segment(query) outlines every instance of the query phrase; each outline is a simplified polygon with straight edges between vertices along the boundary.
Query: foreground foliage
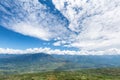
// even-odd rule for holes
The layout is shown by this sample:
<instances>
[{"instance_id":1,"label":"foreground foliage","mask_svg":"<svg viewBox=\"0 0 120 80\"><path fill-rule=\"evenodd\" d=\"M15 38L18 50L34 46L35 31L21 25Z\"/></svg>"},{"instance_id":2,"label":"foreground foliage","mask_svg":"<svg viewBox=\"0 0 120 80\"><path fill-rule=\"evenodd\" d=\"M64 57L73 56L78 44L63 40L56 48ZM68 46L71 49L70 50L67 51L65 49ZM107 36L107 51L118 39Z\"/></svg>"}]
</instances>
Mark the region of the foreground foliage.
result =
<instances>
[{"instance_id":1,"label":"foreground foliage","mask_svg":"<svg viewBox=\"0 0 120 80\"><path fill-rule=\"evenodd\" d=\"M120 80L120 70L119 68L109 69L111 68L107 68L105 69L90 69L75 71L54 71L50 72L38 73L29 73L25 74L9 75L2 75L0 76L0 80Z\"/></svg>"}]
</instances>

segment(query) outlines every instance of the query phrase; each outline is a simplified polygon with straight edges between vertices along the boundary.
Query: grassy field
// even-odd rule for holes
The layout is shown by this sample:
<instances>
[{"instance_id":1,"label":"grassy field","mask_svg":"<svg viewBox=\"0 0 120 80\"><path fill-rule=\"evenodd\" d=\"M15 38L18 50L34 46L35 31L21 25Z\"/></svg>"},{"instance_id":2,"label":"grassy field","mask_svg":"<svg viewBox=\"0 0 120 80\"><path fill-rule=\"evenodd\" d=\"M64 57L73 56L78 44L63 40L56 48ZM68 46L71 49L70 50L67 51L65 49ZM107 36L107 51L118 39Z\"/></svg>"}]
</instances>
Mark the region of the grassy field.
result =
<instances>
[{"instance_id":1,"label":"grassy field","mask_svg":"<svg viewBox=\"0 0 120 80\"><path fill-rule=\"evenodd\" d=\"M50 72L36 73L28 73L24 74L8 75L2 75L0 76L0 80L120 80L120 69L118 68L113 69L107 68L109 69L105 68L107 69L89 69L85 70L73 71L54 71Z\"/></svg>"}]
</instances>

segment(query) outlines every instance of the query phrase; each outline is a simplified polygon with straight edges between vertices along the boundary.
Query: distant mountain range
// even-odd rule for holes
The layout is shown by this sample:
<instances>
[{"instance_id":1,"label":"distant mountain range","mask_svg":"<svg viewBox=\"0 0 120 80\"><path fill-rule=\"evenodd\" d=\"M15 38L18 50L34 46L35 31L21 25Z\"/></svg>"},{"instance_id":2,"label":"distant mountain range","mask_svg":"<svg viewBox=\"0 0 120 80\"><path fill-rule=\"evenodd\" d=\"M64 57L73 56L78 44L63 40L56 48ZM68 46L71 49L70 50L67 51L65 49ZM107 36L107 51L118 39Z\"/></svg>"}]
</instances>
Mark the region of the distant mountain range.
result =
<instances>
[{"instance_id":1,"label":"distant mountain range","mask_svg":"<svg viewBox=\"0 0 120 80\"><path fill-rule=\"evenodd\" d=\"M0 72L3 72L4 74L13 73L19 73L23 72L21 73L30 72L37 72L50 71L69 70L76 70L90 68L98 68L115 67L120 67L120 55L103 55L99 56L93 55L95 56L91 55L56 55L58 54L51 55L43 53L38 53L34 54L0 54Z\"/></svg>"}]
</instances>

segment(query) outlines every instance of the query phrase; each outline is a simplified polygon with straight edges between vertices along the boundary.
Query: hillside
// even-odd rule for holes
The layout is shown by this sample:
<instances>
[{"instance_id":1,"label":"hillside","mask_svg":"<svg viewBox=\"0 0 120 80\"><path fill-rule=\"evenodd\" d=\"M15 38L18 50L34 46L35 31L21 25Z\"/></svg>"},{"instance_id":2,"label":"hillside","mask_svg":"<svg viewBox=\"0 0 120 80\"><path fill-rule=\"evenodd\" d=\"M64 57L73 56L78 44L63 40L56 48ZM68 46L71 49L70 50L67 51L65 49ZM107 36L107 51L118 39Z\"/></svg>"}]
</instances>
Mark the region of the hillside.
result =
<instances>
[{"instance_id":1,"label":"hillside","mask_svg":"<svg viewBox=\"0 0 120 80\"><path fill-rule=\"evenodd\" d=\"M35 54L0 54L0 70L2 74L6 74L23 73L27 73L38 72L55 71L76 70L86 69L103 68L116 68L120 67L120 56L118 55L108 55L98 56L86 55L88 56L82 55L51 55L43 53L37 53Z\"/></svg>"},{"instance_id":2,"label":"hillside","mask_svg":"<svg viewBox=\"0 0 120 80\"><path fill-rule=\"evenodd\" d=\"M23 54L19 55L15 54L16 55L12 54L9 54L5 56L0 58L0 70L6 74L9 73L17 73L21 72L19 73L23 72L21 73L28 72L38 72L45 71L49 71L53 70L62 65L62 61L61 63L60 60L55 58L50 55L42 53L37 53L35 54Z\"/></svg>"},{"instance_id":3,"label":"hillside","mask_svg":"<svg viewBox=\"0 0 120 80\"><path fill-rule=\"evenodd\" d=\"M120 61L119 63L120 59L120 55L53 55L55 58L60 59L64 59L66 62L67 63L62 66L58 68L58 70L71 69L76 69L83 68L81 69L92 68L109 68L114 67L112 68L116 67L120 67Z\"/></svg>"},{"instance_id":4,"label":"hillside","mask_svg":"<svg viewBox=\"0 0 120 80\"><path fill-rule=\"evenodd\" d=\"M4 76L0 76L0 80L120 80L120 68L104 68L102 69L90 69L75 71L64 71L52 72L54 71L50 72L36 73L25 74L23 74L19 75L21 74L12 75Z\"/></svg>"}]
</instances>

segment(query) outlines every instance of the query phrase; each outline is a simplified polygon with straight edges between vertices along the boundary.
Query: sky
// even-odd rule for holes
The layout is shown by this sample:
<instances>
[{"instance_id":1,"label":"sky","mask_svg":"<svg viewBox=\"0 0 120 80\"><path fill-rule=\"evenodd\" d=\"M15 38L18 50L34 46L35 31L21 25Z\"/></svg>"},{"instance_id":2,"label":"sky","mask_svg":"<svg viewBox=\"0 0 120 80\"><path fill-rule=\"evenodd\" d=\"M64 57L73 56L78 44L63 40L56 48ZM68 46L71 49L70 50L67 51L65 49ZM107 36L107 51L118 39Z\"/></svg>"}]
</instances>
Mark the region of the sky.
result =
<instances>
[{"instance_id":1,"label":"sky","mask_svg":"<svg viewBox=\"0 0 120 80\"><path fill-rule=\"evenodd\" d=\"M107 55L120 54L120 4L120 0L0 0L0 53L14 53L18 54L27 53L37 53L42 52L52 54L70 54L75 55L73 54L80 55Z\"/></svg>"}]
</instances>

